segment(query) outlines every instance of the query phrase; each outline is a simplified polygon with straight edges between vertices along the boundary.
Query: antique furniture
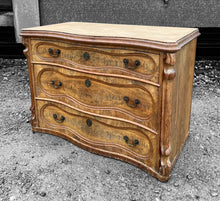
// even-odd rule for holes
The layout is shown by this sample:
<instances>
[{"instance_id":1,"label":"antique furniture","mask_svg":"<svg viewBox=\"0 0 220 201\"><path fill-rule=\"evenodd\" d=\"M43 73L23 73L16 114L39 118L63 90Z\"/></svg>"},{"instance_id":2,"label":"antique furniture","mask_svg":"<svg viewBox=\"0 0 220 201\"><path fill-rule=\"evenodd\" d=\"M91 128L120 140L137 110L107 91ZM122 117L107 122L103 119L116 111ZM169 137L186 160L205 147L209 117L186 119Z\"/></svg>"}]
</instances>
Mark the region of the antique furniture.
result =
<instances>
[{"instance_id":1,"label":"antique furniture","mask_svg":"<svg viewBox=\"0 0 220 201\"><path fill-rule=\"evenodd\" d=\"M191 28L158 27L72 22L58 24L24 29L21 33L25 47L24 54L27 56L30 80L32 110L31 123L33 131L48 133L56 135L66 139L78 146L94 153L122 160L137 166L162 181L168 180L170 172L182 149L189 133L193 76L196 45L196 39L199 34L198 29Z\"/></svg>"}]
</instances>

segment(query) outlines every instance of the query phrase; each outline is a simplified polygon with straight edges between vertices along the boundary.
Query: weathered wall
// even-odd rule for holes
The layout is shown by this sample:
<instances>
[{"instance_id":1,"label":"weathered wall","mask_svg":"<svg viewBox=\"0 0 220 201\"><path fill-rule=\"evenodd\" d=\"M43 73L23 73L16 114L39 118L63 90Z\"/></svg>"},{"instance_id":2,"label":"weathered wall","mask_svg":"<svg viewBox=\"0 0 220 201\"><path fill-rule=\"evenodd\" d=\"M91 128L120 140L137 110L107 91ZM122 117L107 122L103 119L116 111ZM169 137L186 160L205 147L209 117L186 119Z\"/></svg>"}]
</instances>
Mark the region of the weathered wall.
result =
<instances>
[{"instance_id":1,"label":"weathered wall","mask_svg":"<svg viewBox=\"0 0 220 201\"><path fill-rule=\"evenodd\" d=\"M39 0L40 6L40 11L41 25L51 24L69 21L82 21L93 22L114 23L137 24L148 25L171 26L198 27L220 27L220 0L168 0L168 5L164 5L164 0Z\"/></svg>"},{"instance_id":2,"label":"weathered wall","mask_svg":"<svg viewBox=\"0 0 220 201\"><path fill-rule=\"evenodd\" d=\"M38 26L40 25L39 8L39 1L37 0L12 0L13 7L14 21L15 32L16 40L19 43L21 43L22 37L21 39L20 33L22 28L32 27L34 26Z\"/></svg>"}]
</instances>

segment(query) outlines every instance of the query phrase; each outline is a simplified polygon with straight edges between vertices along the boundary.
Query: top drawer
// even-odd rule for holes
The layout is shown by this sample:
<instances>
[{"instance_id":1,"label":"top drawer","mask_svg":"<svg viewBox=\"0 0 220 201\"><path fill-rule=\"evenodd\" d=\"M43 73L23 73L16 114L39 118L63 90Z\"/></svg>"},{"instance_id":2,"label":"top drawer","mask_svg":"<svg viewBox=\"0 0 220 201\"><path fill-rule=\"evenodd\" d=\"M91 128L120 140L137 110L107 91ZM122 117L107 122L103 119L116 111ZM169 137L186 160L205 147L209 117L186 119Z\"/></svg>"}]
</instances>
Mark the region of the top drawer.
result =
<instances>
[{"instance_id":1,"label":"top drawer","mask_svg":"<svg viewBox=\"0 0 220 201\"><path fill-rule=\"evenodd\" d=\"M159 81L159 54L151 53L143 51L134 50L130 50L122 47L120 48L108 48L96 46L91 46L80 44L75 44L50 40L32 40L32 44L33 54L32 59L34 62L41 61L58 64L70 66L76 70L95 74L112 75L120 77L124 77L136 79L150 80L150 81L158 83Z\"/></svg>"}]
</instances>

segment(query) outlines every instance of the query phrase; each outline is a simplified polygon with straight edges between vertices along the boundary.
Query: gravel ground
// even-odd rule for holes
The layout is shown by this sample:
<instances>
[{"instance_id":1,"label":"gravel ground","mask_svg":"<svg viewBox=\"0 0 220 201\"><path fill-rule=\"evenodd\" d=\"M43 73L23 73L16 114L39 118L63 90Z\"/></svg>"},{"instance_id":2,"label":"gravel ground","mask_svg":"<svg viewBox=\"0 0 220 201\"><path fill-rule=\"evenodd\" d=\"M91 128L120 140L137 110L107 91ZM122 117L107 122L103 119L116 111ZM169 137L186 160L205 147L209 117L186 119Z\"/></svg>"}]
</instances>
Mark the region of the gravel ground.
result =
<instances>
[{"instance_id":1,"label":"gravel ground","mask_svg":"<svg viewBox=\"0 0 220 201\"><path fill-rule=\"evenodd\" d=\"M32 134L31 127L29 122L30 116L30 94L27 65L26 60L22 59L11 60L5 59L0 59L0 145L0 201L36 201L40 200L49 201L146 201L160 201L164 200L173 201L181 200L186 201L190 200L213 201L220 200L220 135L219 131L220 125L220 61L202 60L196 62L192 104L192 108L190 132L190 136L175 166L172 171L170 180L166 183L162 183L148 174L138 168L124 162L96 155L79 148L67 141L58 137L51 135L38 133Z\"/></svg>"}]
</instances>

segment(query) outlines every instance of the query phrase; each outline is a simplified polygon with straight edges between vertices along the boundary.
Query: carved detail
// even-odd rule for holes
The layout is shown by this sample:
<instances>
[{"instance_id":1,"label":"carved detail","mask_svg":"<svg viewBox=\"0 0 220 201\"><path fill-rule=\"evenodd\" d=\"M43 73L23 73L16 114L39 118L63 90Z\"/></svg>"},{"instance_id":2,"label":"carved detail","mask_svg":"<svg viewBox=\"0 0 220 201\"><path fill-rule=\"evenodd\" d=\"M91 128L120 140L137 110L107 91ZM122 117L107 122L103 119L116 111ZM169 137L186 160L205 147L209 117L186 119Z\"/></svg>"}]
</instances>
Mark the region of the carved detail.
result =
<instances>
[{"instance_id":1,"label":"carved detail","mask_svg":"<svg viewBox=\"0 0 220 201\"><path fill-rule=\"evenodd\" d=\"M161 163L160 174L165 175L163 176L168 176L170 174L171 168L172 165L170 161L169 156L171 152L171 148L169 144L167 149L165 146L167 145L163 146L162 144L161 149Z\"/></svg>"},{"instance_id":2,"label":"carved detail","mask_svg":"<svg viewBox=\"0 0 220 201\"><path fill-rule=\"evenodd\" d=\"M169 156L171 152L171 148L169 144L168 148L167 148L163 146L161 146L161 154L165 156Z\"/></svg>"},{"instance_id":3,"label":"carved detail","mask_svg":"<svg viewBox=\"0 0 220 201\"><path fill-rule=\"evenodd\" d=\"M164 99L163 106L163 119L161 137L161 162L160 173L164 176L169 176L169 174L171 170L171 164L170 159L169 157L172 150L170 144L171 123L172 121L172 109L173 89L173 84L174 84L172 80L175 78L176 74L175 69L174 71L174 66L176 62L176 54L174 53L166 53L164 59L164 70L163 91L163 101Z\"/></svg>"},{"instance_id":4,"label":"carved detail","mask_svg":"<svg viewBox=\"0 0 220 201\"><path fill-rule=\"evenodd\" d=\"M167 158L164 158L161 162L160 174L164 176L169 176L171 169L171 163L169 157L165 157Z\"/></svg>"},{"instance_id":5,"label":"carved detail","mask_svg":"<svg viewBox=\"0 0 220 201\"><path fill-rule=\"evenodd\" d=\"M169 65L174 66L176 62L176 53L166 53L165 56L165 63Z\"/></svg>"},{"instance_id":6,"label":"carved detail","mask_svg":"<svg viewBox=\"0 0 220 201\"><path fill-rule=\"evenodd\" d=\"M164 79L171 80L175 78L176 74L176 73L173 67L175 65L176 61L176 54L172 53L167 53L165 56L165 65L166 63L164 70Z\"/></svg>"},{"instance_id":7,"label":"carved detail","mask_svg":"<svg viewBox=\"0 0 220 201\"><path fill-rule=\"evenodd\" d=\"M164 68L164 78L168 80L171 80L175 78L176 74L176 73L172 66L168 66L170 67Z\"/></svg>"},{"instance_id":8,"label":"carved detail","mask_svg":"<svg viewBox=\"0 0 220 201\"><path fill-rule=\"evenodd\" d=\"M35 107L33 104L30 108L30 110L32 113L30 120L30 121L32 128L35 127L36 127L36 118L35 111Z\"/></svg>"},{"instance_id":9,"label":"carved detail","mask_svg":"<svg viewBox=\"0 0 220 201\"><path fill-rule=\"evenodd\" d=\"M23 51L24 54L27 58L28 60L29 54L29 47L28 38L24 38L23 36L22 40L22 44L26 47L25 48Z\"/></svg>"},{"instance_id":10,"label":"carved detail","mask_svg":"<svg viewBox=\"0 0 220 201\"><path fill-rule=\"evenodd\" d=\"M33 89L33 82L31 66L32 66L30 62L29 44L29 38L27 37L23 37L22 40L22 44L25 46L25 50L24 48L23 52L27 59L28 63L29 76L31 92L31 105L30 110L32 114L30 120L30 121L32 128L36 127L37 124L35 112L34 98Z\"/></svg>"}]
</instances>

